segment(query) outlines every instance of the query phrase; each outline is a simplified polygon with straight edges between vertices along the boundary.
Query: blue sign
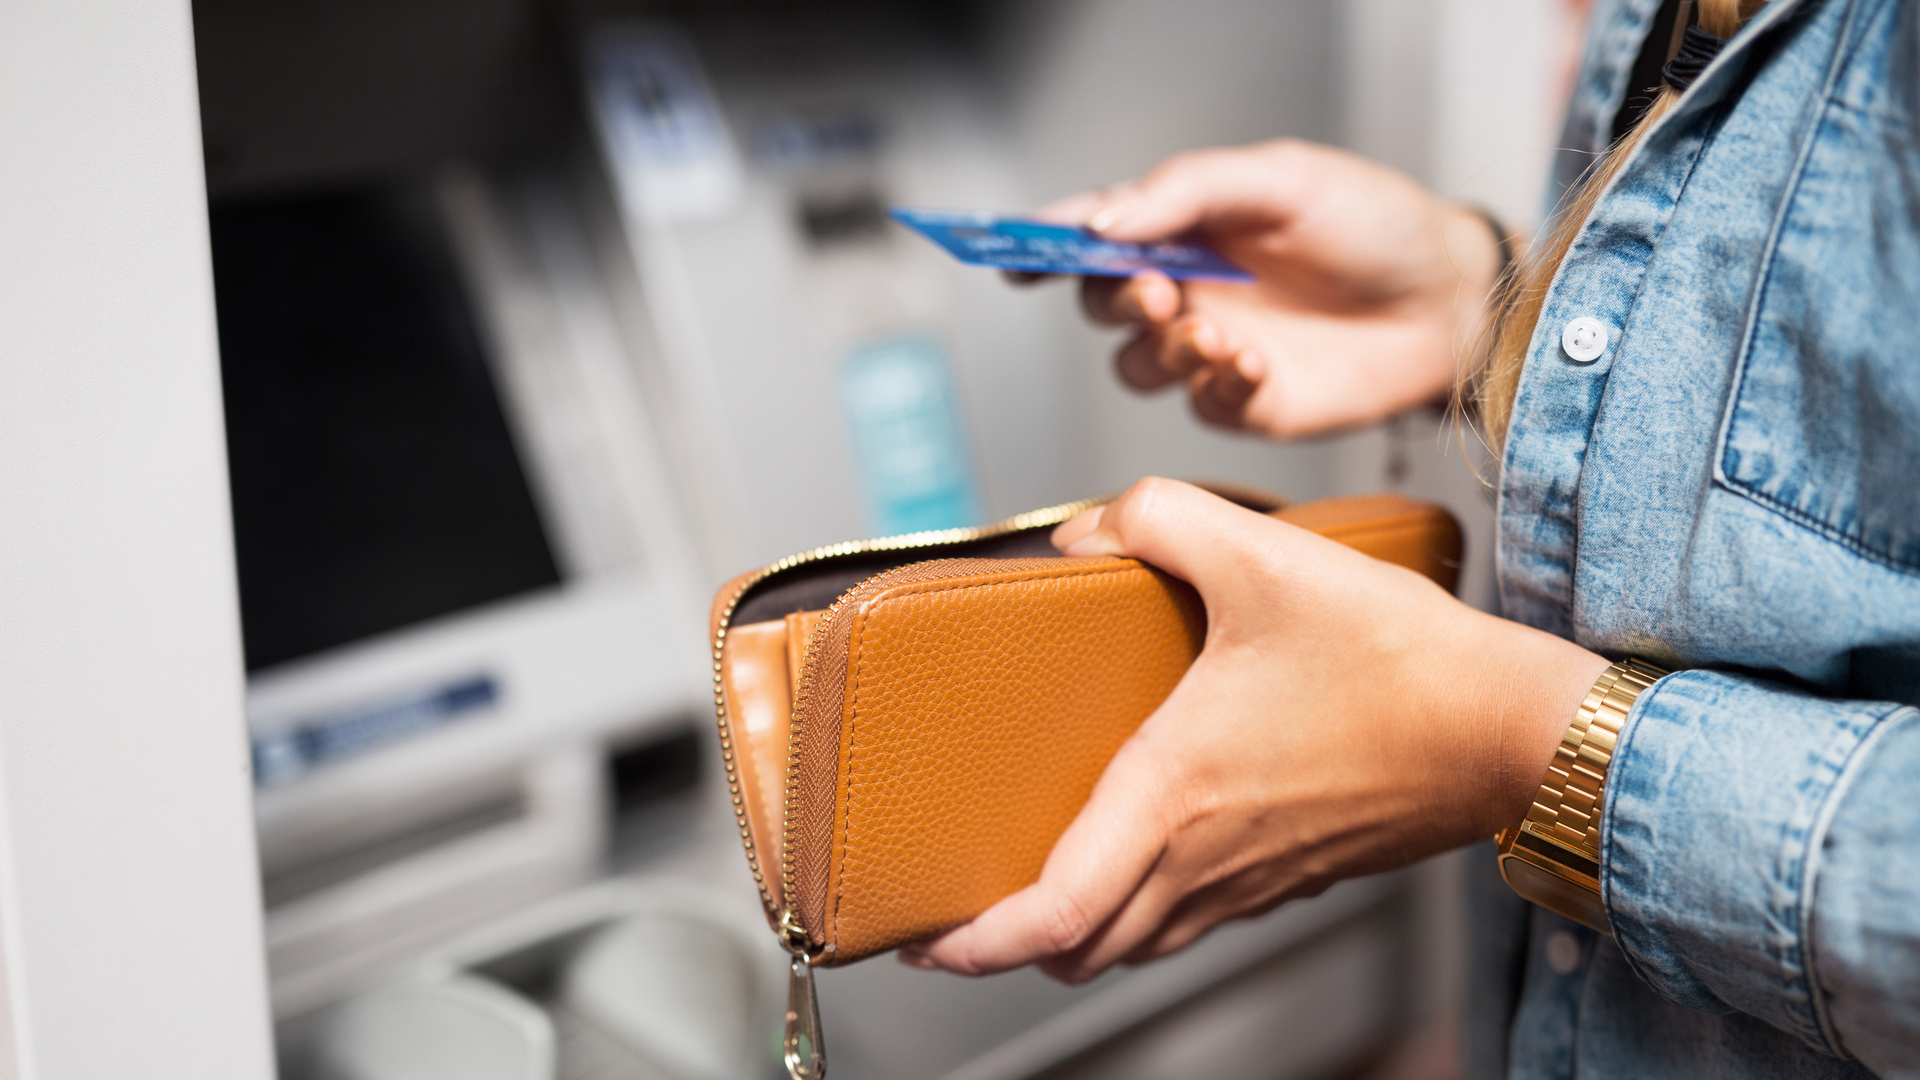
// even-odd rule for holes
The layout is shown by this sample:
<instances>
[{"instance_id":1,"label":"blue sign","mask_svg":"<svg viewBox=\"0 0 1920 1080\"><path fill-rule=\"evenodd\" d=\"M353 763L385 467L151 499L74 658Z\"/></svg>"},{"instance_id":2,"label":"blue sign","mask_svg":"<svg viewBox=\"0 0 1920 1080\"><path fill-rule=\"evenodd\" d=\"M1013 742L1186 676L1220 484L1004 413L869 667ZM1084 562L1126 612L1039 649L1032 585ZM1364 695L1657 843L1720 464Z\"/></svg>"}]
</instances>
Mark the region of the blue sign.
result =
<instances>
[{"instance_id":1,"label":"blue sign","mask_svg":"<svg viewBox=\"0 0 1920 1080\"><path fill-rule=\"evenodd\" d=\"M873 534L890 535L973 525L979 521L979 506L971 463L948 366L940 348L928 339L914 337L889 340L861 349L846 361L840 380L840 392Z\"/></svg>"}]
</instances>

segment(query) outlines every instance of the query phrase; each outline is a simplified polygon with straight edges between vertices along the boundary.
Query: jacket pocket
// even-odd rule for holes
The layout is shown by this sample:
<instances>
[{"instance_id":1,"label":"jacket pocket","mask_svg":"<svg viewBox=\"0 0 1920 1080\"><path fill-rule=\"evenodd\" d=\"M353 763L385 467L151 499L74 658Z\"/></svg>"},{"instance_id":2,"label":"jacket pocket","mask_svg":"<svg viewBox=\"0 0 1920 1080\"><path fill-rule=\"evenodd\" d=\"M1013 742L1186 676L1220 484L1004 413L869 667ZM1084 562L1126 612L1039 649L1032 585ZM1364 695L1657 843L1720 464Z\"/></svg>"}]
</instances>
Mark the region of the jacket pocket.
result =
<instances>
[{"instance_id":1,"label":"jacket pocket","mask_svg":"<svg viewBox=\"0 0 1920 1080\"><path fill-rule=\"evenodd\" d=\"M1723 429L1715 482L1863 554L1904 571L1920 572L1920 184L1920 150L1906 104L1843 78L1839 94L1829 101L1765 263Z\"/></svg>"}]
</instances>

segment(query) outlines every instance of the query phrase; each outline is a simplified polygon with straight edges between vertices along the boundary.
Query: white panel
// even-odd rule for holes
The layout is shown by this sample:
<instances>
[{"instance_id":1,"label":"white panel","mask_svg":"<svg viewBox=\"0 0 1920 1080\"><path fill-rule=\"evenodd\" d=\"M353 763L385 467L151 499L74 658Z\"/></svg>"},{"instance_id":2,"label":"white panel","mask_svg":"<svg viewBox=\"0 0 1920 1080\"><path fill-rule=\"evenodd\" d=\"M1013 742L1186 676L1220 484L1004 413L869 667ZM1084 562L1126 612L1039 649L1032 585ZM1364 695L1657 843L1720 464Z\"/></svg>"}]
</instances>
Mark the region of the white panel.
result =
<instances>
[{"instance_id":1,"label":"white panel","mask_svg":"<svg viewBox=\"0 0 1920 1080\"><path fill-rule=\"evenodd\" d=\"M1430 180L1435 137L1431 91L1440 59L1437 55L1435 33L1444 5L1433 0L1349 0L1340 8L1344 62L1341 66L1341 143L1346 147L1425 180Z\"/></svg>"},{"instance_id":2,"label":"white panel","mask_svg":"<svg viewBox=\"0 0 1920 1080\"><path fill-rule=\"evenodd\" d=\"M1429 181L1441 194L1487 207L1516 228L1531 228L1541 217L1544 184L1560 129L1565 97L1560 81L1565 40L1573 33L1563 3L1547 0L1446 0L1435 39L1434 154Z\"/></svg>"},{"instance_id":3,"label":"white panel","mask_svg":"<svg viewBox=\"0 0 1920 1080\"><path fill-rule=\"evenodd\" d=\"M231 545L189 5L185 0L19 0L0 15L0 336L0 704L0 902L7 993L1 1074L27 1078L264 1078L272 1075L242 703L242 668Z\"/></svg>"}]
</instances>

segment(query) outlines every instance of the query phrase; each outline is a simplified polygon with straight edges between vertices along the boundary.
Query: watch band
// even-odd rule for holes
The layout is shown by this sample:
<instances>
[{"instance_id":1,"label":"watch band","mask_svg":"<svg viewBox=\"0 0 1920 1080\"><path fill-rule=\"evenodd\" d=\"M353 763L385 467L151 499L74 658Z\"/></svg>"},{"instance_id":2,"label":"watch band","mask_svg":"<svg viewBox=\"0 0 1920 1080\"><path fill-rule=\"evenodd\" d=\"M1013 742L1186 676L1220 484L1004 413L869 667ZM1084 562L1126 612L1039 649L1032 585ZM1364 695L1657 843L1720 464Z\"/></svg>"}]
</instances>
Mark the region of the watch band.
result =
<instances>
[{"instance_id":1,"label":"watch band","mask_svg":"<svg viewBox=\"0 0 1920 1080\"><path fill-rule=\"evenodd\" d=\"M1509 886L1526 899L1605 933L1612 933L1600 895L1599 870L1600 845L1599 822L1608 771L1618 735L1639 695L1669 672L1632 658L1610 666L1598 679L1575 714L1525 818L1498 836L1500 869Z\"/></svg>"}]
</instances>

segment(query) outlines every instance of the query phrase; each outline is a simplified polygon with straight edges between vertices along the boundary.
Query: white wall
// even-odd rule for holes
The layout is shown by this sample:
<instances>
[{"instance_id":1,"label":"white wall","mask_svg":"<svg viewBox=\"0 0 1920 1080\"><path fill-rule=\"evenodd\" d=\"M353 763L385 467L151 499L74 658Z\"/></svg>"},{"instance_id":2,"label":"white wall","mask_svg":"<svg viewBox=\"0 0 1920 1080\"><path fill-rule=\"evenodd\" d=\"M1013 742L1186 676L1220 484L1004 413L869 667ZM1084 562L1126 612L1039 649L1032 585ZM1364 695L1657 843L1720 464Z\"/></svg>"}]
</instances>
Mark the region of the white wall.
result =
<instances>
[{"instance_id":1,"label":"white wall","mask_svg":"<svg viewBox=\"0 0 1920 1080\"><path fill-rule=\"evenodd\" d=\"M1349 147L1410 172L1444 196L1485 206L1517 228L1531 228L1541 215L1543 186L1564 105L1561 83L1570 28L1566 0L1346 0L1342 6L1341 141Z\"/></svg>"},{"instance_id":2,"label":"white wall","mask_svg":"<svg viewBox=\"0 0 1920 1080\"><path fill-rule=\"evenodd\" d=\"M0 10L0 970L0 1076L25 1080L266 1078L272 1074L242 712L242 681L188 0L16 0Z\"/></svg>"}]
</instances>

